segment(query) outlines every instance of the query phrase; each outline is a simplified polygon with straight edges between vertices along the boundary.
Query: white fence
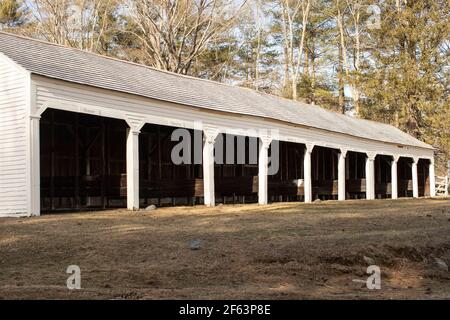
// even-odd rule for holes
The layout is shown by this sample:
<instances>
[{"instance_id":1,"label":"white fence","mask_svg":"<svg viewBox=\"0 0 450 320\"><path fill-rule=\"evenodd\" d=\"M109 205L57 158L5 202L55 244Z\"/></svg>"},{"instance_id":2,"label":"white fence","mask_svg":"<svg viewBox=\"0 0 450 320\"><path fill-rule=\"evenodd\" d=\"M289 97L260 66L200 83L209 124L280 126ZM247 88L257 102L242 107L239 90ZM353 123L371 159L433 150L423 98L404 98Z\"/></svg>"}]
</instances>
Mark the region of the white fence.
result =
<instances>
[{"instance_id":1,"label":"white fence","mask_svg":"<svg viewBox=\"0 0 450 320\"><path fill-rule=\"evenodd\" d=\"M436 176L436 195L439 196L448 196L449 177L447 176Z\"/></svg>"}]
</instances>

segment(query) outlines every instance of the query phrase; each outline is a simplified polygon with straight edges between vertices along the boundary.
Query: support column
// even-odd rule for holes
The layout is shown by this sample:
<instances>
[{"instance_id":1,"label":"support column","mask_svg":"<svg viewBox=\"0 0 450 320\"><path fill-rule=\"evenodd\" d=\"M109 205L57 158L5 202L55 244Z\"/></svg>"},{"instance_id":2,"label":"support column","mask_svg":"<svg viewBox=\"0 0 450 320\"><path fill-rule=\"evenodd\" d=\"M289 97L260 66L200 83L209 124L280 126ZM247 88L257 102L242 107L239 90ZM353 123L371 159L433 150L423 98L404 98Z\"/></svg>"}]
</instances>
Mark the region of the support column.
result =
<instances>
[{"instance_id":1,"label":"support column","mask_svg":"<svg viewBox=\"0 0 450 320\"><path fill-rule=\"evenodd\" d=\"M346 158L347 150L343 149L340 150L340 151L338 163L338 200L342 201L345 200L346 196Z\"/></svg>"},{"instance_id":2,"label":"support column","mask_svg":"<svg viewBox=\"0 0 450 320\"><path fill-rule=\"evenodd\" d=\"M376 154L374 153L367 153L366 162L366 166L365 170L366 174L366 199L371 200L375 199L375 169L374 165Z\"/></svg>"},{"instance_id":3,"label":"support column","mask_svg":"<svg viewBox=\"0 0 450 320\"><path fill-rule=\"evenodd\" d=\"M414 198L418 198L419 197L418 182L418 174L417 170L418 158L413 158L413 162L411 167L412 171L412 176L413 192L413 196Z\"/></svg>"},{"instance_id":4,"label":"support column","mask_svg":"<svg viewBox=\"0 0 450 320\"><path fill-rule=\"evenodd\" d=\"M270 137L261 137L259 145L259 154L258 165L259 169L258 176L258 203L261 205L266 205L268 202L268 151L273 138Z\"/></svg>"},{"instance_id":5,"label":"support column","mask_svg":"<svg viewBox=\"0 0 450 320\"><path fill-rule=\"evenodd\" d=\"M219 134L218 130L210 129L205 129L203 139L203 173L204 195L204 203L206 206L213 207L215 206L215 192L214 169L214 146L215 140Z\"/></svg>"},{"instance_id":6,"label":"support column","mask_svg":"<svg viewBox=\"0 0 450 320\"><path fill-rule=\"evenodd\" d=\"M127 132L126 157L127 181L127 208L130 210L139 210L139 135L140 131L128 127Z\"/></svg>"},{"instance_id":7,"label":"support column","mask_svg":"<svg viewBox=\"0 0 450 320\"><path fill-rule=\"evenodd\" d=\"M29 214L33 216L39 216L40 214L40 174L40 116L30 116L30 126L31 142L30 146L31 164L31 182L30 186L31 190L30 197L30 201L31 205L29 209Z\"/></svg>"},{"instance_id":8,"label":"support column","mask_svg":"<svg viewBox=\"0 0 450 320\"><path fill-rule=\"evenodd\" d=\"M312 191L311 170L311 156L314 146L313 144L306 144L306 146L304 156L304 193L305 203L309 203L312 202Z\"/></svg>"},{"instance_id":9,"label":"support column","mask_svg":"<svg viewBox=\"0 0 450 320\"><path fill-rule=\"evenodd\" d=\"M431 197L435 197L436 196L436 192L435 188L436 186L435 177L435 173L434 158L432 158L430 159L429 168L429 177L430 191L430 195Z\"/></svg>"},{"instance_id":10,"label":"support column","mask_svg":"<svg viewBox=\"0 0 450 320\"><path fill-rule=\"evenodd\" d=\"M392 199L397 199L398 197L398 176L397 172L399 156L393 156L393 159L391 163L391 195Z\"/></svg>"}]
</instances>

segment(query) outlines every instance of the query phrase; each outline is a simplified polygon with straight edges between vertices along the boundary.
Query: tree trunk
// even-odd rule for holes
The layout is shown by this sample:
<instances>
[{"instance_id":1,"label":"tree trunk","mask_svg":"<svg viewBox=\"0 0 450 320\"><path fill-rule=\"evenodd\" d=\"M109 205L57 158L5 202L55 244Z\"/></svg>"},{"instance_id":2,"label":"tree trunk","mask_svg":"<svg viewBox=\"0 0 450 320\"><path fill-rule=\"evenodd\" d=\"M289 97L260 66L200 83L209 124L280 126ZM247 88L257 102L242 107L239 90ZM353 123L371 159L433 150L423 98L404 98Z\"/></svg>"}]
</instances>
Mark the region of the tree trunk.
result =
<instances>
[{"instance_id":1,"label":"tree trunk","mask_svg":"<svg viewBox=\"0 0 450 320\"><path fill-rule=\"evenodd\" d=\"M314 43L312 46L311 63L312 70L311 75L311 91L312 93L311 98L311 102L314 106L316 103L316 97L315 93L316 85L316 65L315 52L315 48Z\"/></svg>"},{"instance_id":2,"label":"tree trunk","mask_svg":"<svg viewBox=\"0 0 450 320\"><path fill-rule=\"evenodd\" d=\"M345 112L345 99L344 82L342 55L342 48L339 44L338 47L339 51L338 64L338 104L339 110L343 115Z\"/></svg>"}]
</instances>

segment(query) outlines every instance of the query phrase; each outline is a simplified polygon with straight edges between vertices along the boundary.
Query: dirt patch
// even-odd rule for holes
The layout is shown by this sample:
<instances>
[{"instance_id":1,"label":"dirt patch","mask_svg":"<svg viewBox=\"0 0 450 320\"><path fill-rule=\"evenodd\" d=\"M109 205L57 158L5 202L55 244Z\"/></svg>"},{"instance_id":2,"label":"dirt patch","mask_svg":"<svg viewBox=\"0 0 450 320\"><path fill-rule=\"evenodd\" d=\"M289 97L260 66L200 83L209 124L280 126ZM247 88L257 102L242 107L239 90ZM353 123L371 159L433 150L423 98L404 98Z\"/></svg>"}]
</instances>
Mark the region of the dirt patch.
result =
<instances>
[{"instance_id":1,"label":"dirt patch","mask_svg":"<svg viewBox=\"0 0 450 320\"><path fill-rule=\"evenodd\" d=\"M450 199L402 199L369 201L324 202L320 204L284 203L261 207L256 205L227 205L211 209L203 207L165 208L149 212L114 211L51 215L34 218L0 220L0 299L169 299L295 299L308 298L331 299L405 299L450 298L450 275L441 262L450 265ZM382 290L368 290L363 282L367 279L366 268L372 263L379 265L382 273ZM66 267L73 264L81 267L82 290L71 291L66 288ZM200 250L191 250L192 240L200 241Z\"/></svg>"}]
</instances>

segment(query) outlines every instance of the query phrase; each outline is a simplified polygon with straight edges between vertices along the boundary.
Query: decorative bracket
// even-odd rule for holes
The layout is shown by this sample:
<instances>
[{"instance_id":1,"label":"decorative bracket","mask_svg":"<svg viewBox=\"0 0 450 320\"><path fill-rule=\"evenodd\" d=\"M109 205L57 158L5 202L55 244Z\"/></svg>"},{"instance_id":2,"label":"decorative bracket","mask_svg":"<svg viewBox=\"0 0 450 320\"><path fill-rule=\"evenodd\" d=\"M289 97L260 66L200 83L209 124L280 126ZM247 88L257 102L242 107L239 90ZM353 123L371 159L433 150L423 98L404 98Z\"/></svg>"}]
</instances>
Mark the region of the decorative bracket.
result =
<instances>
[{"instance_id":1,"label":"decorative bracket","mask_svg":"<svg viewBox=\"0 0 450 320\"><path fill-rule=\"evenodd\" d=\"M125 113L125 120L129 126L133 133L139 134L141 129L142 129L145 124L144 116L136 114L131 114L127 113L126 115Z\"/></svg>"},{"instance_id":2,"label":"decorative bracket","mask_svg":"<svg viewBox=\"0 0 450 320\"><path fill-rule=\"evenodd\" d=\"M263 148L267 149L269 148L272 141L273 140L272 137L268 136L261 136L260 138L262 145Z\"/></svg>"},{"instance_id":3,"label":"decorative bracket","mask_svg":"<svg viewBox=\"0 0 450 320\"><path fill-rule=\"evenodd\" d=\"M376 152L366 152L367 157L370 161L374 161L376 157L377 153L376 155Z\"/></svg>"},{"instance_id":4,"label":"decorative bracket","mask_svg":"<svg viewBox=\"0 0 450 320\"><path fill-rule=\"evenodd\" d=\"M209 127L203 129L204 134L203 138L205 143L210 144L214 144L216 139L220 132L217 128Z\"/></svg>"},{"instance_id":5,"label":"decorative bracket","mask_svg":"<svg viewBox=\"0 0 450 320\"><path fill-rule=\"evenodd\" d=\"M315 145L311 143L305 143L306 149L306 150L308 153L312 153L313 149Z\"/></svg>"},{"instance_id":6,"label":"decorative bracket","mask_svg":"<svg viewBox=\"0 0 450 320\"><path fill-rule=\"evenodd\" d=\"M29 117L34 118L40 117L38 118L40 118L45 111L49 108L48 103L45 103L45 104L39 107L35 107L35 112Z\"/></svg>"}]
</instances>

